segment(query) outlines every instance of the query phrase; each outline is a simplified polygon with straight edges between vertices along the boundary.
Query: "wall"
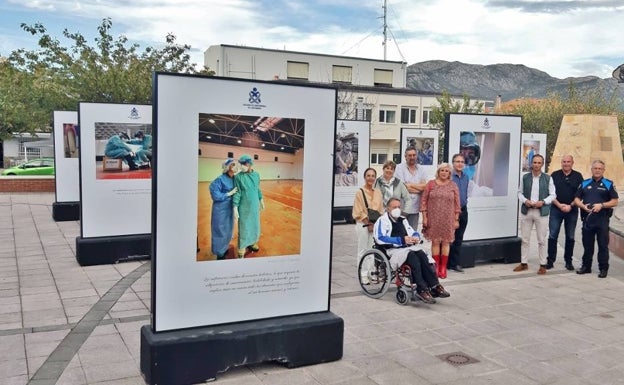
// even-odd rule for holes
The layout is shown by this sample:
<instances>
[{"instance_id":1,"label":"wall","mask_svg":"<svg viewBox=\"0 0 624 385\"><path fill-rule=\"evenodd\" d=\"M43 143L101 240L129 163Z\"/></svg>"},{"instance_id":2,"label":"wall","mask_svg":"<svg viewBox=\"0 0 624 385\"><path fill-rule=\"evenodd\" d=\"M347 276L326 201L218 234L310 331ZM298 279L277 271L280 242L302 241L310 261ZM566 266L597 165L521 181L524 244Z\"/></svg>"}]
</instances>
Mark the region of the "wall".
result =
<instances>
[{"instance_id":1,"label":"wall","mask_svg":"<svg viewBox=\"0 0 624 385\"><path fill-rule=\"evenodd\" d=\"M55 192L55 180L54 176L29 177L19 176L0 176L0 192Z\"/></svg>"}]
</instances>

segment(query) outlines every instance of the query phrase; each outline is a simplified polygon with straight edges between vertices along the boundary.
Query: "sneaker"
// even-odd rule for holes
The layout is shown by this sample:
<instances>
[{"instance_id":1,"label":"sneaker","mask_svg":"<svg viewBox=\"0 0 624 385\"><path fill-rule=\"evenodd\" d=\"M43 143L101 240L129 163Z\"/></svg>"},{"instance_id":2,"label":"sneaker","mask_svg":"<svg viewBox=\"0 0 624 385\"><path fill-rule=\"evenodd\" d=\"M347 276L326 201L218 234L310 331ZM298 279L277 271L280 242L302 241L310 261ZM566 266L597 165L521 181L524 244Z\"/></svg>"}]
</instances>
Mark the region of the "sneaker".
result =
<instances>
[{"instance_id":1,"label":"sneaker","mask_svg":"<svg viewBox=\"0 0 624 385\"><path fill-rule=\"evenodd\" d=\"M450 297L450 293L447 292L441 284L438 284L438 285L434 287L431 289L431 293L434 298L446 298Z\"/></svg>"},{"instance_id":2,"label":"sneaker","mask_svg":"<svg viewBox=\"0 0 624 385\"><path fill-rule=\"evenodd\" d=\"M546 274L547 270L547 267L543 265L541 265L537 272L538 275L542 275Z\"/></svg>"},{"instance_id":3,"label":"sneaker","mask_svg":"<svg viewBox=\"0 0 624 385\"><path fill-rule=\"evenodd\" d=\"M238 253L238 258L244 258L246 250L247 249L239 249L237 255Z\"/></svg>"},{"instance_id":4,"label":"sneaker","mask_svg":"<svg viewBox=\"0 0 624 385\"><path fill-rule=\"evenodd\" d=\"M258 252L260 249L258 245L259 244L254 244L250 246L251 251L256 252Z\"/></svg>"},{"instance_id":5,"label":"sneaker","mask_svg":"<svg viewBox=\"0 0 624 385\"><path fill-rule=\"evenodd\" d=\"M371 281L368 277L369 276L361 276L360 279L361 284L364 285L368 285L372 282Z\"/></svg>"},{"instance_id":6,"label":"sneaker","mask_svg":"<svg viewBox=\"0 0 624 385\"><path fill-rule=\"evenodd\" d=\"M414 293L415 298L419 299L424 302L428 304L432 304L436 303L436 301L428 290L423 290L421 291L415 291Z\"/></svg>"},{"instance_id":7,"label":"sneaker","mask_svg":"<svg viewBox=\"0 0 624 385\"><path fill-rule=\"evenodd\" d=\"M512 270L515 272L525 271L528 270L528 264L524 263L521 263Z\"/></svg>"}]
</instances>

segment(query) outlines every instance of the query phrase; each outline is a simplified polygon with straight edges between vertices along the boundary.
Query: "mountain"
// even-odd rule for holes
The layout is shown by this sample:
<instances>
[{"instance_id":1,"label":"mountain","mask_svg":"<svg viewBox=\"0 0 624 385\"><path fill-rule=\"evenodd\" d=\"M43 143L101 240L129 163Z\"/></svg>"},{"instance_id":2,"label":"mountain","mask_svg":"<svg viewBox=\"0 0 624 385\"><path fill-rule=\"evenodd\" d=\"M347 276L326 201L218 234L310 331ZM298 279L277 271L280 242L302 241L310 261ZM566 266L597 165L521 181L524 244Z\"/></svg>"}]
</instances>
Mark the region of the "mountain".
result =
<instances>
[{"instance_id":1,"label":"mountain","mask_svg":"<svg viewBox=\"0 0 624 385\"><path fill-rule=\"evenodd\" d=\"M504 64L482 65L467 64L455 61L451 62L439 60L433 60L413 64L407 67L407 88L416 90L440 93L445 90L454 95L468 94L473 99L477 98L494 101L497 95L501 95L502 100L506 101L524 97L531 98L545 98L551 92L567 95L568 87L572 81L579 92L598 89L603 91L608 101L615 91L620 105L624 105L624 85L619 87L616 80L611 78L603 79L594 76L560 79L553 77L542 71L518 64Z\"/></svg>"}]
</instances>

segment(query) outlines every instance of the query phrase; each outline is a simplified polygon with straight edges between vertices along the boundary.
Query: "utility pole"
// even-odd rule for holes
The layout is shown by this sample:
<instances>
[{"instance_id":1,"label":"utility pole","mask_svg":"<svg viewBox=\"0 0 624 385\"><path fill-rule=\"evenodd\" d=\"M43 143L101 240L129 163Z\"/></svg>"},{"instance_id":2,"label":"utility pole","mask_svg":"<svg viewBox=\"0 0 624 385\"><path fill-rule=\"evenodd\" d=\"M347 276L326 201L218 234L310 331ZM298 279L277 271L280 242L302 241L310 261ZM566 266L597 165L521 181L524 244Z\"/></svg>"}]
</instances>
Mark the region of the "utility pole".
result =
<instances>
[{"instance_id":1,"label":"utility pole","mask_svg":"<svg viewBox=\"0 0 624 385\"><path fill-rule=\"evenodd\" d=\"M383 60L385 61L387 58L387 0L384 0L384 5L382 6L383 10L383 44L382 42L384 52L383 53Z\"/></svg>"}]
</instances>

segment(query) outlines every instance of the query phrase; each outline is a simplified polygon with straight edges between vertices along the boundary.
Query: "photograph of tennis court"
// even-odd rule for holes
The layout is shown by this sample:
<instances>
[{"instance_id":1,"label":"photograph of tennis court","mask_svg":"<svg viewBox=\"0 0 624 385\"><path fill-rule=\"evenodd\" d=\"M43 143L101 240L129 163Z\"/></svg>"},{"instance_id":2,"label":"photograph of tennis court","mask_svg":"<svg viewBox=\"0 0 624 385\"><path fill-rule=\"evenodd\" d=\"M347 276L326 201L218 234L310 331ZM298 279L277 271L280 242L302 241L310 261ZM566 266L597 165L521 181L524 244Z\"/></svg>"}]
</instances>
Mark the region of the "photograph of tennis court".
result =
<instances>
[{"instance_id":1,"label":"photograph of tennis court","mask_svg":"<svg viewBox=\"0 0 624 385\"><path fill-rule=\"evenodd\" d=\"M220 114L199 114L198 194L197 261L225 260L229 259L299 255L301 251L301 227L303 191L303 156L304 120L278 117L248 116ZM240 201L240 218L236 219L229 203L237 199L244 199L245 194L227 196L234 186L235 173L253 173L258 175L259 183L251 187L259 189L262 199L256 211L243 211L244 202ZM254 245L239 245L239 222L252 221L259 216L259 237ZM241 159L248 161L244 165L240 163ZM233 223L229 240L230 223Z\"/></svg>"}]
</instances>

